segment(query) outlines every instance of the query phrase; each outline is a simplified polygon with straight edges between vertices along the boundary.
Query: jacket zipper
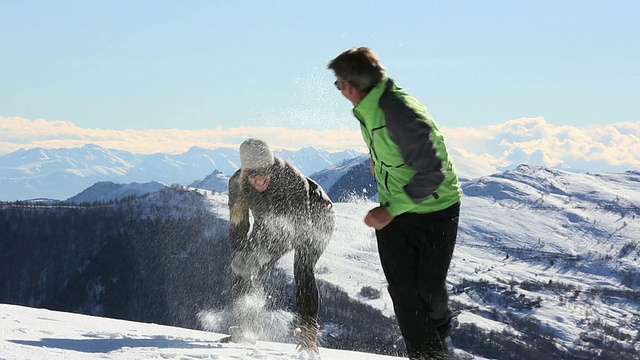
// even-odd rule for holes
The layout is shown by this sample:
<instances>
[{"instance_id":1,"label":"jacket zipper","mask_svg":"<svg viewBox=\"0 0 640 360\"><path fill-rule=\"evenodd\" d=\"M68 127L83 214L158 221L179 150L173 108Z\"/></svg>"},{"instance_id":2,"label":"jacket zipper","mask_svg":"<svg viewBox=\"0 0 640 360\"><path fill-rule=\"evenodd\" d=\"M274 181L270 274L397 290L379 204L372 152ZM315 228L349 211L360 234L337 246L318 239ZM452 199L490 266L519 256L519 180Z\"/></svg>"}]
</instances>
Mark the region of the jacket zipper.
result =
<instances>
[{"instance_id":1,"label":"jacket zipper","mask_svg":"<svg viewBox=\"0 0 640 360\"><path fill-rule=\"evenodd\" d=\"M373 144L373 130L371 131L368 129L364 122L356 112L354 109L353 113L356 118L360 123L361 125L366 131L369 135L369 142L368 146L370 150L370 155L376 159L377 160L378 159Z\"/></svg>"}]
</instances>

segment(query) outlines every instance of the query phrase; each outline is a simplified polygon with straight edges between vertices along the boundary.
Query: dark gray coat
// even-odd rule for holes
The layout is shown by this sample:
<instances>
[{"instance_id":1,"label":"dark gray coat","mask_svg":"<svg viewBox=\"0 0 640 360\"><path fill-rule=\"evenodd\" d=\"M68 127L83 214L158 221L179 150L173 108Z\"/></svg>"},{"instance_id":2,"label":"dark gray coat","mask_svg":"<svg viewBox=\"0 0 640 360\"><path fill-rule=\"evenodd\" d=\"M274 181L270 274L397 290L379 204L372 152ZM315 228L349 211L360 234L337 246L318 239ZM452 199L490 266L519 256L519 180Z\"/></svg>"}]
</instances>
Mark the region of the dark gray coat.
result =
<instances>
[{"instance_id":1,"label":"dark gray coat","mask_svg":"<svg viewBox=\"0 0 640 360\"><path fill-rule=\"evenodd\" d=\"M314 266L326 248L333 232L334 222L333 204L321 187L285 161L276 157L275 162L268 170L271 177L269 187L263 192L256 191L250 184L240 169L229 179L229 202L231 226L229 239L233 257L232 266L236 278L234 282L234 296L240 296L247 291L246 287L256 280L260 281L273 264L287 252L294 250L294 272L297 288L297 303L298 311L303 321L315 324L317 319L318 305L318 297L314 271ZM250 223L250 212L253 217L253 224Z\"/></svg>"}]
</instances>

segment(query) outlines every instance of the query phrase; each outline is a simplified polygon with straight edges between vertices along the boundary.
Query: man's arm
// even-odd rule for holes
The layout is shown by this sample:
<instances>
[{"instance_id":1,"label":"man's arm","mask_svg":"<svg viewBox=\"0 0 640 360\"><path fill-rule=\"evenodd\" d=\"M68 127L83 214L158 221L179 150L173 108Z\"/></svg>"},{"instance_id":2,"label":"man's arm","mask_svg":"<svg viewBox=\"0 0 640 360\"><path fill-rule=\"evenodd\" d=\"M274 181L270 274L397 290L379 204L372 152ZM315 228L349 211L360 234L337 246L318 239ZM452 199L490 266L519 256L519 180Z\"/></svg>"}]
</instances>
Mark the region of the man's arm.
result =
<instances>
[{"instance_id":1,"label":"man's arm","mask_svg":"<svg viewBox=\"0 0 640 360\"><path fill-rule=\"evenodd\" d=\"M440 186L445 177L441 160L437 152L436 146L432 138L432 130L429 124L404 103L391 93L383 100L381 98L381 107L385 113L387 128L391 137L397 145L406 163L413 168L416 174L404 187L407 196L416 204L421 202L433 195L434 191Z\"/></svg>"},{"instance_id":2,"label":"man's arm","mask_svg":"<svg viewBox=\"0 0 640 360\"><path fill-rule=\"evenodd\" d=\"M426 122L418 118L412 119L401 119L395 124L388 126L391 137L396 141L401 153L407 164L413 168L416 173L412 179L405 186L405 191L416 204L421 202L433 195L434 191L439 187L445 177L442 166L442 162L436 151L435 145L431 138L431 130Z\"/></svg>"}]
</instances>

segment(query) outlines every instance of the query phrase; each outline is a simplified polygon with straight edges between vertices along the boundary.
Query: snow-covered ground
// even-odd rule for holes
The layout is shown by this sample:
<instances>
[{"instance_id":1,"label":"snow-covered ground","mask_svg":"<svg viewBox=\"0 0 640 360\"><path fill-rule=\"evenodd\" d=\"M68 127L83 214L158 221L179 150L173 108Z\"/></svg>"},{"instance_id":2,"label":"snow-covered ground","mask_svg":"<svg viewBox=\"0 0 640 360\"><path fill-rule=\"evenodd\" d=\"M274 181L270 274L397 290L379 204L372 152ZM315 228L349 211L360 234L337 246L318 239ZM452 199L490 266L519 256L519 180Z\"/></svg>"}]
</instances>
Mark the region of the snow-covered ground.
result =
<instances>
[{"instance_id":1,"label":"snow-covered ground","mask_svg":"<svg viewBox=\"0 0 640 360\"><path fill-rule=\"evenodd\" d=\"M301 360L314 358L296 350L295 345L259 341L254 345L219 342L226 335L214 333L152 324L141 323L38 309L12 305L0 304L0 360L64 360L109 359L127 360L162 359L188 360L199 359L233 360L250 359L273 360ZM320 357L325 360L369 360L400 359L395 357L320 348Z\"/></svg>"}]
</instances>

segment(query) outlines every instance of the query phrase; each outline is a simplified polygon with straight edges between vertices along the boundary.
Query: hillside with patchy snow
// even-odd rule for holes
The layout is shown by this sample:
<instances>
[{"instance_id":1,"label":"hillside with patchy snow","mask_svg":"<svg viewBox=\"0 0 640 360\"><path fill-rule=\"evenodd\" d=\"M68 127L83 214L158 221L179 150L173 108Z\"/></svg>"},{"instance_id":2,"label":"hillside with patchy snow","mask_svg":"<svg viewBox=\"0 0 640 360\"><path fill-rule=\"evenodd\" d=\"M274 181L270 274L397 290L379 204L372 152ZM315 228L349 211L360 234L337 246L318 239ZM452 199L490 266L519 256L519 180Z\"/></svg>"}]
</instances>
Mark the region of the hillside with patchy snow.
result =
<instances>
[{"instance_id":1,"label":"hillside with patchy snow","mask_svg":"<svg viewBox=\"0 0 640 360\"><path fill-rule=\"evenodd\" d=\"M459 236L449 277L452 304L458 313L453 343L464 350L491 358L518 358L517 351L510 355L501 354L499 349L517 347L534 358L543 354L576 359L608 358L617 354L632 359L640 348L640 248L640 172L629 172L618 174L581 174L545 168L522 165L514 170L465 182ZM361 222L367 212L375 203L336 203L338 231L331 245L318 264L320 278L344 288L350 296L378 309L388 316L393 316L392 307L378 259L374 233ZM214 207L224 219L228 215L224 206L225 198L223 194ZM492 333L499 345L490 350L481 344ZM363 295L364 286L379 290L379 296L372 298ZM284 259L279 265L291 271L292 259ZM474 338L464 332L485 334Z\"/></svg>"},{"instance_id":2,"label":"hillside with patchy snow","mask_svg":"<svg viewBox=\"0 0 640 360\"><path fill-rule=\"evenodd\" d=\"M457 315L452 333L453 343L459 353L494 359L537 359L552 358L577 359L638 358L640 339L640 248L639 237L640 173L602 174L583 174L523 165L513 170L464 182L464 194L458 241L448 280L451 304ZM131 221L118 226L129 236L120 240L137 249L151 241L153 253L136 255L129 251L131 264L139 263L152 282L163 281L162 291L150 286L157 296L146 299L133 278L128 289L110 282L103 293L86 292L107 279L124 276L116 270L131 268L108 262L109 254L122 253L117 247L107 251L91 250L106 256L76 260L80 273L71 280L86 309L118 309L121 300L109 288L128 299L127 291L135 291L136 307L144 312L144 302L163 298L164 305L148 308L163 315L163 321L178 321L224 333L228 324L216 323L225 304L224 276L229 273L225 235L228 231L227 196L223 193L174 187L143 197L119 204ZM326 347L341 348L351 346L371 352L400 353L397 328L392 325L393 311L378 257L374 232L361 221L374 202L336 203L336 231L329 247L318 263L317 269L323 299L321 311L321 339ZM281 260L270 278L275 308L290 309L292 254ZM37 249L38 259L44 259L36 237L26 252L10 252L16 242L0 242L14 273L27 264L44 263L29 256ZM14 220L39 211L60 218L63 208L6 204L4 209ZM33 283L5 282L25 291L38 282L39 273L30 275ZM91 225L102 228L100 212L91 218ZM31 227L56 224L49 219ZM356 336L366 342L345 341ZM76 218L87 210L75 209ZM209 314L204 322L196 314ZM141 215L144 222L130 222ZM83 232L73 233L81 240ZM96 241L86 242L97 248ZM110 266L100 268L100 261Z\"/></svg>"}]
</instances>

